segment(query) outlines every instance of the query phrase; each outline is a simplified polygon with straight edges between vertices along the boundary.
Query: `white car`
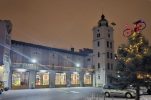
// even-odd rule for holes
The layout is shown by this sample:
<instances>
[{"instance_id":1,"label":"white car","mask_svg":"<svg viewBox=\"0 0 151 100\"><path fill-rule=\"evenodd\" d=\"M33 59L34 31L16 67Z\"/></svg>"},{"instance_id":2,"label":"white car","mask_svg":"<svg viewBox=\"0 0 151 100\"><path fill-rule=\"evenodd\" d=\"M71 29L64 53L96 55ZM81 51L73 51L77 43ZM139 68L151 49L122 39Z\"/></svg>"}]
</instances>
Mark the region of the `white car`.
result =
<instances>
[{"instance_id":1,"label":"white car","mask_svg":"<svg viewBox=\"0 0 151 100\"><path fill-rule=\"evenodd\" d=\"M105 85L103 89L103 91L106 97L108 97L112 96L110 97L114 96L118 96L122 97L131 98L136 96L136 92L135 89L131 88L126 88L121 85Z\"/></svg>"}]
</instances>

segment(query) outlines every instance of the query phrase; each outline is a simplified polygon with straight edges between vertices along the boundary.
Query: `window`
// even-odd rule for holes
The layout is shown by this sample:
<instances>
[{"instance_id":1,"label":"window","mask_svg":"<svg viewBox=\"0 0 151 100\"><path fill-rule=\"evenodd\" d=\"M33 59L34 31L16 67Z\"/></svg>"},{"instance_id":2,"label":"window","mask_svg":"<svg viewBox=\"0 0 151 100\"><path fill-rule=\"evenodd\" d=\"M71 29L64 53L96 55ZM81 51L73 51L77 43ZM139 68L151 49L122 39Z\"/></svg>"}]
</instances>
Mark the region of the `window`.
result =
<instances>
[{"instance_id":1,"label":"window","mask_svg":"<svg viewBox=\"0 0 151 100\"><path fill-rule=\"evenodd\" d=\"M98 59L100 56L100 52L98 52Z\"/></svg>"},{"instance_id":2,"label":"window","mask_svg":"<svg viewBox=\"0 0 151 100\"><path fill-rule=\"evenodd\" d=\"M100 67L100 63L98 63L98 70Z\"/></svg>"},{"instance_id":3,"label":"window","mask_svg":"<svg viewBox=\"0 0 151 100\"><path fill-rule=\"evenodd\" d=\"M107 48L109 48L109 41L107 41Z\"/></svg>"},{"instance_id":4,"label":"window","mask_svg":"<svg viewBox=\"0 0 151 100\"><path fill-rule=\"evenodd\" d=\"M73 72L75 73L71 74L71 84L79 84L80 82L79 78L80 79L79 73Z\"/></svg>"},{"instance_id":5,"label":"window","mask_svg":"<svg viewBox=\"0 0 151 100\"><path fill-rule=\"evenodd\" d=\"M110 42L110 48L112 48L112 42Z\"/></svg>"},{"instance_id":6,"label":"window","mask_svg":"<svg viewBox=\"0 0 151 100\"><path fill-rule=\"evenodd\" d=\"M88 57L87 61L91 61L90 57L89 59Z\"/></svg>"},{"instance_id":7,"label":"window","mask_svg":"<svg viewBox=\"0 0 151 100\"><path fill-rule=\"evenodd\" d=\"M113 56L112 53L110 53L110 57L112 60Z\"/></svg>"},{"instance_id":8,"label":"window","mask_svg":"<svg viewBox=\"0 0 151 100\"><path fill-rule=\"evenodd\" d=\"M110 38L110 33L108 33L108 38Z\"/></svg>"},{"instance_id":9,"label":"window","mask_svg":"<svg viewBox=\"0 0 151 100\"><path fill-rule=\"evenodd\" d=\"M84 84L91 84L91 75L89 73L85 73L87 74L84 74Z\"/></svg>"},{"instance_id":10,"label":"window","mask_svg":"<svg viewBox=\"0 0 151 100\"><path fill-rule=\"evenodd\" d=\"M100 79L100 75L98 75L98 79Z\"/></svg>"},{"instance_id":11,"label":"window","mask_svg":"<svg viewBox=\"0 0 151 100\"><path fill-rule=\"evenodd\" d=\"M97 37L100 37L100 33L99 34L98 32Z\"/></svg>"},{"instance_id":12,"label":"window","mask_svg":"<svg viewBox=\"0 0 151 100\"><path fill-rule=\"evenodd\" d=\"M107 52L107 58L109 58L109 52Z\"/></svg>"},{"instance_id":13,"label":"window","mask_svg":"<svg viewBox=\"0 0 151 100\"><path fill-rule=\"evenodd\" d=\"M66 83L66 73L56 73L55 80L55 85L65 85Z\"/></svg>"},{"instance_id":14,"label":"window","mask_svg":"<svg viewBox=\"0 0 151 100\"><path fill-rule=\"evenodd\" d=\"M110 32L109 28L108 31L109 32Z\"/></svg>"},{"instance_id":15,"label":"window","mask_svg":"<svg viewBox=\"0 0 151 100\"><path fill-rule=\"evenodd\" d=\"M110 65L111 64L107 63L107 69L110 70Z\"/></svg>"},{"instance_id":16,"label":"window","mask_svg":"<svg viewBox=\"0 0 151 100\"><path fill-rule=\"evenodd\" d=\"M13 71L12 76L12 87L19 86L24 87L28 87L28 84L29 72L21 72Z\"/></svg>"},{"instance_id":17,"label":"window","mask_svg":"<svg viewBox=\"0 0 151 100\"><path fill-rule=\"evenodd\" d=\"M100 42L98 40L97 44L99 48L100 45Z\"/></svg>"},{"instance_id":18,"label":"window","mask_svg":"<svg viewBox=\"0 0 151 100\"><path fill-rule=\"evenodd\" d=\"M113 70L113 64L111 64L111 70Z\"/></svg>"},{"instance_id":19,"label":"window","mask_svg":"<svg viewBox=\"0 0 151 100\"><path fill-rule=\"evenodd\" d=\"M36 85L49 85L49 72L42 73L38 72L37 71L36 78Z\"/></svg>"}]
</instances>

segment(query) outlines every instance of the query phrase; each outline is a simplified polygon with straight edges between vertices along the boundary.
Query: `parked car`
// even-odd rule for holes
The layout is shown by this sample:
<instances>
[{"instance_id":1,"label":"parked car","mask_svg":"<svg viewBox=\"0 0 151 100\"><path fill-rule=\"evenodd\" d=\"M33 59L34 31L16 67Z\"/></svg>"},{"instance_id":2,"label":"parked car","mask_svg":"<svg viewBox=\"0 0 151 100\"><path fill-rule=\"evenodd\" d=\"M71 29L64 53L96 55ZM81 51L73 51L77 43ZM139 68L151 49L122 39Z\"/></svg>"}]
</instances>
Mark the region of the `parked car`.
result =
<instances>
[{"instance_id":1,"label":"parked car","mask_svg":"<svg viewBox=\"0 0 151 100\"><path fill-rule=\"evenodd\" d=\"M114 96L118 96L122 97L131 98L136 96L136 92L134 88L131 87L127 88L128 87L123 85L117 84L111 84L109 85L105 85L103 89L103 91L106 97Z\"/></svg>"}]
</instances>

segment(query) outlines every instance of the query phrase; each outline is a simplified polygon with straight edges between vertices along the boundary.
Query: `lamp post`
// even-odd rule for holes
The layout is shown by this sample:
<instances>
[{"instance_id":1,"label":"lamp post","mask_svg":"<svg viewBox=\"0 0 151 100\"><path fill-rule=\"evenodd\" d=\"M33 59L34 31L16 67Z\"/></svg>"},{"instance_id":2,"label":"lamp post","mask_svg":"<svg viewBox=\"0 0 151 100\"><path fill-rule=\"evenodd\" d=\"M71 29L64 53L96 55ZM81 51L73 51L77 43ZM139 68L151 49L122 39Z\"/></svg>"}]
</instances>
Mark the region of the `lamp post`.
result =
<instances>
[{"instance_id":1,"label":"lamp post","mask_svg":"<svg viewBox=\"0 0 151 100\"><path fill-rule=\"evenodd\" d=\"M31 58L31 62L35 64L37 61L37 60L33 58L32 60Z\"/></svg>"}]
</instances>

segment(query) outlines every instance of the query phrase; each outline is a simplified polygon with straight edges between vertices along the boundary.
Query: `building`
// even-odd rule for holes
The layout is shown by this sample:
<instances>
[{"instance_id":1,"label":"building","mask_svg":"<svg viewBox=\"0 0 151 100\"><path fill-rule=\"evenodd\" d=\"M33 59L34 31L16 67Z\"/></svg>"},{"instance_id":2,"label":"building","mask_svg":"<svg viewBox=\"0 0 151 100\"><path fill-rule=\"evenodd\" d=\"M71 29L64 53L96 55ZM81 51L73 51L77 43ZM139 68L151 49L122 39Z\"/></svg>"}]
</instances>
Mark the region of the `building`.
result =
<instances>
[{"instance_id":1,"label":"building","mask_svg":"<svg viewBox=\"0 0 151 100\"><path fill-rule=\"evenodd\" d=\"M57 87L76 86L92 86L92 75L91 71L89 71L87 65L86 67L87 62L85 58L90 53L92 53L92 49L87 52L88 50L87 49L83 49L85 50L79 52L75 52L73 48L70 51L56 48L52 48L39 45L12 40L11 57L12 64L11 68L12 74L12 88L16 89L17 88L30 88L35 87L33 88L50 87Z\"/></svg>"},{"instance_id":2,"label":"building","mask_svg":"<svg viewBox=\"0 0 151 100\"><path fill-rule=\"evenodd\" d=\"M4 81L5 88L6 86L7 88L10 84L9 85L10 75L10 69L11 63L10 56L11 40L11 35L12 23L11 25L10 21L6 20L0 20L0 80Z\"/></svg>"},{"instance_id":3,"label":"building","mask_svg":"<svg viewBox=\"0 0 151 100\"><path fill-rule=\"evenodd\" d=\"M112 81L111 75L112 76L114 76L114 47L113 32L113 28L110 26L109 25L108 21L106 20L104 15L102 15L100 20L98 21L98 25L93 28L93 54L94 58L95 74L95 86L102 86L108 83L111 83Z\"/></svg>"},{"instance_id":4,"label":"building","mask_svg":"<svg viewBox=\"0 0 151 100\"><path fill-rule=\"evenodd\" d=\"M0 54L1 52L0 59L0 76L1 74L0 80L5 81L6 86L13 89L34 88L39 88L58 87L91 86L102 86L112 81L109 77L114 74L114 62L113 57L114 49L113 51L114 46L113 35L113 28L108 25L108 21L106 20L104 14L99 21L97 26L93 28L93 50L88 48L80 49L79 52L75 51L73 47L71 50L67 50L63 49L48 47L40 45L13 40L11 40L11 25L10 21L0 21Z\"/></svg>"}]
</instances>

